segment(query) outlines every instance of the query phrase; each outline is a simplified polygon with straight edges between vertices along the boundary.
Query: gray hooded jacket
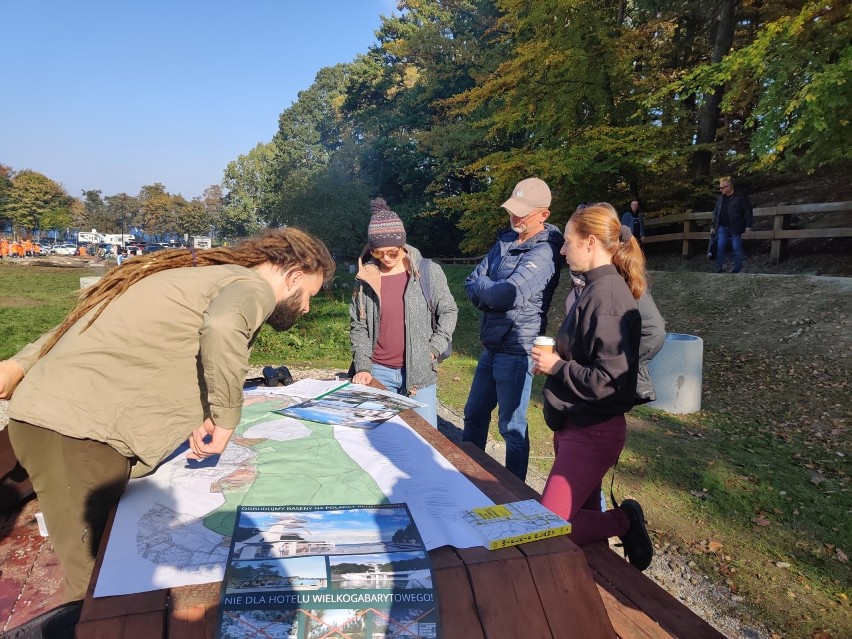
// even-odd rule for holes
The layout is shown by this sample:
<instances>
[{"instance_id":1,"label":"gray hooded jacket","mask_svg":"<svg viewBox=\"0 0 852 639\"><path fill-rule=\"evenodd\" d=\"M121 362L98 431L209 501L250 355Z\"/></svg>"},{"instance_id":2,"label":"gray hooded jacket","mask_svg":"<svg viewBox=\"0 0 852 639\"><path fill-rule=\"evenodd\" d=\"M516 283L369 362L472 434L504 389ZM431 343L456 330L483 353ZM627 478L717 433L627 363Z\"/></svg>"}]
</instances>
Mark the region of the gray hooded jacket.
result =
<instances>
[{"instance_id":1,"label":"gray hooded jacket","mask_svg":"<svg viewBox=\"0 0 852 639\"><path fill-rule=\"evenodd\" d=\"M457 322L458 308L447 284L446 276L440 266L433 261L429 262L432 292L436 308L437 326L433 332L430 313L419 279L422 256L417 249L409 245L404 245L406 267L409 273L409 281L403 296L405 316L405 361L407 392L435 384L437 379L437 356L444 351L450 341ZM378 335L380 315L380 297L381 277L377 264L370 259L364 263L364 256L369 257L365 249L358 261L358 269L350 307L350 339L355 372L371 372L372 364L371 358Z\"/></svg>"}]
</instances>

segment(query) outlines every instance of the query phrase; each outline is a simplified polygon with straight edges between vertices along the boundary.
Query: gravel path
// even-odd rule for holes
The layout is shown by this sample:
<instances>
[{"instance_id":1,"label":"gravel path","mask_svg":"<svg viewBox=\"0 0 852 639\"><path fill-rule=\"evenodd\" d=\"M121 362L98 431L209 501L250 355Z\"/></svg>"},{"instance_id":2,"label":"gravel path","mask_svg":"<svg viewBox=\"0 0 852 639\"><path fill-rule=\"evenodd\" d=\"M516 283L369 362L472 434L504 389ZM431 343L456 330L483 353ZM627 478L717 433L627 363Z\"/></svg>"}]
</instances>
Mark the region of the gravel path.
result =
<instances>
[{"instance_id":1,"label":"gravel path","mask_svg":"<svg viewBox=\"0 0 852 639\"><path fill-rule=\"evenodd\" d=\"M664 588L730 639L771 639L782 635L773 633L759 622L750 618L749 611L742 598L732 594L725 588L714 584L710 577L696 572L695 564L684 558L677 546L667 544L656 546L656 553L651 565L645 574ZM453 441L459 441L461 436L462 415L439 403L438 410L440 431ZM291 369L294 379L312 378L319 379L331 379L337 371L321 370L299 370ZM502 464L504 459L505 449L501 442L497 442L490 438L485 451ZM543 488L546 477L531 472L526 482L539 493ZM0 401L0 429L5 428L7 421L7 401ZM251 367L248 377L260 376L261 367Z\"/></svg>"}]
</instances>

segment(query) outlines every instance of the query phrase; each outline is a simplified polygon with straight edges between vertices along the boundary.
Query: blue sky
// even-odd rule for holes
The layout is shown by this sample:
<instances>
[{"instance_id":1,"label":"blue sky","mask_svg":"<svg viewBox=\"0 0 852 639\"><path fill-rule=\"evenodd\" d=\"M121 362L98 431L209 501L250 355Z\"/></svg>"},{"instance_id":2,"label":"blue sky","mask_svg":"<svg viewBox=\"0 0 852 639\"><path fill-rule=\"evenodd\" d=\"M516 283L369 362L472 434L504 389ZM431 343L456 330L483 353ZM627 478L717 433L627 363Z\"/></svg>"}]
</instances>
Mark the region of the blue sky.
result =
<instances>
[{"instance_id":1,"label":"blue sky","mask_svg":"<svg viewBox=\"0 0 852 639\"><path fill-rule=\"evenodd\" d=\"M261 142L269 142L277 129L278 116L311 84L320 68L350 61L373 45L381 15L390 16L395 10L396 0L0 0L0 59L4 60L0 97L0 162L16 170L33 169L62 184L71 196L80 196L82 190L100 189L104 196L125 192L135 196L142 186L161 181L169 192L192 199L210 185L220 183L226 165Z\"/></svg>"}]
</instances>

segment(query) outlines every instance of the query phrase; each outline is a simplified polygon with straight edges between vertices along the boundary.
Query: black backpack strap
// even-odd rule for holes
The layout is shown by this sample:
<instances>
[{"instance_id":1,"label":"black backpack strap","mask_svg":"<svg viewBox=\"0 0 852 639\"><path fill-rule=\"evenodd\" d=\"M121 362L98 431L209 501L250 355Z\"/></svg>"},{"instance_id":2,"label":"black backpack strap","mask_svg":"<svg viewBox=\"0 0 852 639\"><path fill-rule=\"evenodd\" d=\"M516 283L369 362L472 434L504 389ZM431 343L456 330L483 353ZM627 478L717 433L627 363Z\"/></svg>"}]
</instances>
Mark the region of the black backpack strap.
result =
<instances>
[{"instance_id":1,"label":"black backpack strap","mask_svg":"<svg viewBox=\"0 0 852 639\"><path fill-rule=\"evenodd\" d=\"M431 271L431 260L426 258L421 260L420 267L420 274L419 281L425 299L426 299L429 310L433 317L433 325L434 323L435 306L432 295Z\"/></svg>"},{"instance_id":2,"label":"black backpack strap","mask_svg":"<svg viewBox=\"0 0 852 639\"><path fill-rule=\"evenodd\" d=\"M614 484L614 480L618 463L618 459L612 469L612 473L610 489L610 495L611 501L613 508L618 508L619 504L616 500L614 496L613 488Z\"/></svg>"}]
</instances>

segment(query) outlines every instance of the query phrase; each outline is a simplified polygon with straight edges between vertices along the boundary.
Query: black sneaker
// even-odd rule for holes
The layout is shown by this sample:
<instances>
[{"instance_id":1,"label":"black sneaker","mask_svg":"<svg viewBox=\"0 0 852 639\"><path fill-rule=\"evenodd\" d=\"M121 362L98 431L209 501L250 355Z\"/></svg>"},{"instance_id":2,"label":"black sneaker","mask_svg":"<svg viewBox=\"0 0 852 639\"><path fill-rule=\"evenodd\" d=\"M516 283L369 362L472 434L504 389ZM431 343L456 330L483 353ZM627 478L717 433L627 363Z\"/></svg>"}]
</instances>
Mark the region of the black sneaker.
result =
<instances>
[{"instance_id":1,"label":"black sneaker","mask_svg":"<svg viewBox=\"0 0 852 639\"><path fill-rule=\"evenodd\" d=\"M642 508L639 503L631 499L626 499L618 506L628 517L630 521L630 527L625 535L620 538L625 553L630 564L642 571L648 568L654 553L653 544L647 532Z\"/></svg>"}]
</instances>

